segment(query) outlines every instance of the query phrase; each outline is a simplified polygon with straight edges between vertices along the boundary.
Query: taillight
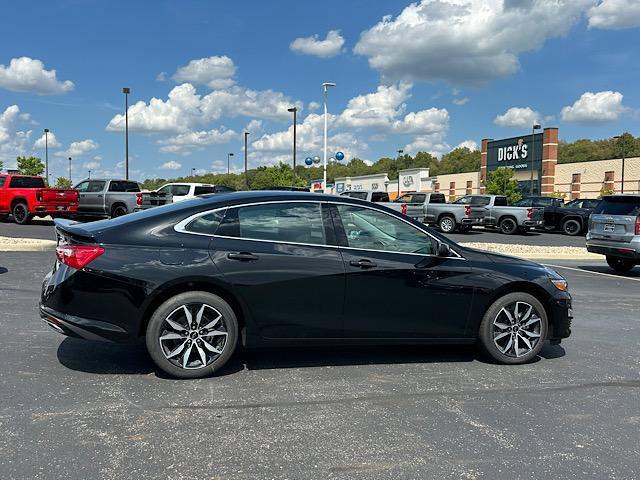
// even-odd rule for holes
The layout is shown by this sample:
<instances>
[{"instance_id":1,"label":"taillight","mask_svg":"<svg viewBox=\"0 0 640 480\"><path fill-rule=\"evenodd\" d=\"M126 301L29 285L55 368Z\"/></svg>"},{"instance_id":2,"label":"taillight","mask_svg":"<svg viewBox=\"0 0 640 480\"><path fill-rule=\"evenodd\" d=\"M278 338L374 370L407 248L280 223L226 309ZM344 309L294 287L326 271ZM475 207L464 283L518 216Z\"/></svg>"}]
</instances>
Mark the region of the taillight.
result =
<instances>
[{"instance_id":1,"label":"taillight","mask_svg":"<svg viewBox=\"0 0 640 480\"><path fill-rule=\"evenodd\" d=\"M532 217L532 208L528 208L527 211L527 216L530 220Z\"/></svg>"},{"instance_id":2,"label":"taillight","mask_svg":"<svg viewBox=\"0 0 640 480\"><path fill-rule=\"evenodd\" d=\"M401 207L401 213L406 215L407 211L407 206L406 204L402 204Z\"/></svg>"},{"instance_id":3,"label":"taillight","mask_svg":"<svg viewBox=\"0 0 640 480\"><path fill-rule=\"evenodd\" d=\"M99 246L73 245L59 245L56 249L56 256L60 262L73 268L78 270L83 268L92 261L104 253L104 248Z\"/></svg>"},{"instance_id":4,"label":"taillight","mask_svg":"<svg viewBox=\"0 0 640 480\"><path fill-rule=\"evenodd\" d=\"M142 197L142 193L136 193L136 204L138 205L142 205L143 202Z\"/></svg>"},{"instance_id":5,"label":"taillight","mask_svg":"<svg viewBox=\"0 0 640 480\"><path fill-rule=\"evenodd\" d=\"M640 216L639 214L636 218L635 227L635 235L640 235Z\"/></svg>"},{"instance_id":6,"label":"taillight","mask_svg":"<svg viewBox=\"0 0 640 480\"><path fill-rule=\"evenodd\" d=\"M471 206L469 205L465 205L465 215L466 217L470 217L471 211Z\"/></svg>"},{"instance_id":7,"label":"taillight","mask_svg":"<svg viewBox=\"0 0 640 480\"><path fill-rule=\"evenodd\" d=\"M43 198L43 194L42 190L37 190L36 193L36 198L38 202L42 202Z\"/></svg>"}]
</instances>

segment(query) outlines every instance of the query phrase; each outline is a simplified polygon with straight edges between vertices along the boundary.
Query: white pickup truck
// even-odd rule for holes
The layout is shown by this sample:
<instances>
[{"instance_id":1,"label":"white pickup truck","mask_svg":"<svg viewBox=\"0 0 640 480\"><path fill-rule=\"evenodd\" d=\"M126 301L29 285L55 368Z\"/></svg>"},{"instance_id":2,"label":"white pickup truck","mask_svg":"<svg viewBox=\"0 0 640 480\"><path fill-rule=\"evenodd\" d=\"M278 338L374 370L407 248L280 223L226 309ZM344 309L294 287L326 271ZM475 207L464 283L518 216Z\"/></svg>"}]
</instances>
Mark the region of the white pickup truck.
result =
<instances>
[{"instance_id":1,"label":"white pickup truck","mask_svg":"<svg viewBox=\"0 0 640 480\"><path fill-rule=\"evenodd\" d=\"M164 194L171 194L174 203L195 198L200 195L215 193L231 192L236 190L226 186L201 183L170 183L164 185L156 191L157 193Z\"/></svg>"}]
</instances>

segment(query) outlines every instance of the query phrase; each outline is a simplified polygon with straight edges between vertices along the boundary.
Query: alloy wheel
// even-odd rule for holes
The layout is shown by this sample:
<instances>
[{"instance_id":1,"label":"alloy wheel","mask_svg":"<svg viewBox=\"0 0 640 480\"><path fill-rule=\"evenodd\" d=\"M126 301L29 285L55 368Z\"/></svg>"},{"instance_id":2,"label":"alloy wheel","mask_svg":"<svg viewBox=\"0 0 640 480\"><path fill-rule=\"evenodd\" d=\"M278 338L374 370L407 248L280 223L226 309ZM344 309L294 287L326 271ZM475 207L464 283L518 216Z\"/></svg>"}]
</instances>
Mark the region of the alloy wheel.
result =
<instances>
[{"instance_id":1,"label":"alloy wheel","mask_svg":"<svg viewBox=\"0 0 640 480\"><path fill-rule=\"evenodd\" d=\"M27 210L24 204L19 204L14 207L13 214L16 221L16 222L20 223L24 221L27 215Z\"/></svg>"},{"instance_id":2,"label":"alloy wheel","mask_svg":"<svg viewBox=\"0 0 640 480\"><path fill-rule=\"evenodd\" d=\"M532 351L540 340L541 336L542 321L539 313L532 304L521 301L517 301L503 307L496 316L493 321L493 341L498 350L504 355L516 358L521 357Z\"/></svg>"},{"instance_id":3,"label":"alloy wheel","mask_svg":"<svg viewBox=\"0 0 640 480\"><path fill-rule=\"evenodd\" d=\"M188 369L200 369L210 364L222 354L226 346L228 334L225 320L222 314L212 306L202 303L190 303L181 306L172 311L163 321L160 331L159 341L161 349L166 359L179 368Z\"/></svg>"},{"instance_id":4,"label":"alloy wheel","mask_svg":"<svg viewBox=\"0 0 640 480\"><path fill-rule=\"evenodd\" d=\"M455 227L455 224L453 220L449 217L444 217L440 222L440 229L444 232L452 232Z\"/></svg>"}]
</instances>

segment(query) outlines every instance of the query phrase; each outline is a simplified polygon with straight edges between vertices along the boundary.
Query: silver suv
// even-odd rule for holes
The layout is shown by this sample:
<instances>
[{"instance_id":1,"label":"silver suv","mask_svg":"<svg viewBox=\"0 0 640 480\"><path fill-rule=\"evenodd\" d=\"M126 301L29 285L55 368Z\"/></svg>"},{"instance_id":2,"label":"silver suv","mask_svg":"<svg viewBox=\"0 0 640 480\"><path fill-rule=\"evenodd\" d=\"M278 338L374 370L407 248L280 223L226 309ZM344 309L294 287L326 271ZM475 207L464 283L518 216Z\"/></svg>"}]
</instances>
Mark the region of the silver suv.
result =
<instances>
[{"instance_id":1,"label":"silver suv","mask_svg":"<svg viewBox=\"0 0 640 480\"><path fill-rule=\"evenodd\" d=\"M604 198L591 215L589 221L589 230L586 237L587 251L605 255L608 265L615 270L621 272L629 271L636 265L640 264L640 195L611 195Z\"/></svg>"}]
</instances>

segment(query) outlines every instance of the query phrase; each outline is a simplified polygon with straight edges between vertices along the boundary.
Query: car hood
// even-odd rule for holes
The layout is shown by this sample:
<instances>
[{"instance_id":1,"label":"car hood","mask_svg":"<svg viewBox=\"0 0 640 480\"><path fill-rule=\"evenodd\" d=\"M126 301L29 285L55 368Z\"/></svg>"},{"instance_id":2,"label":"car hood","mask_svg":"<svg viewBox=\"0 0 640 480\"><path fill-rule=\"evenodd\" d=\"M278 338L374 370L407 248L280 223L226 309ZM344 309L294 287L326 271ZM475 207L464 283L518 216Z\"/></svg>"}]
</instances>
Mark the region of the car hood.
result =
<instances>
[{"instance_id":1,"label":"car hood","mask_svg":"<svg viewBox=\"0 0 640 480\"><path fill-rule=\"evenodd\" d=\"M508 264L532 267L535 268L545 268L541 264L522 258L503 254L499 253L491 252L479 249L466 247L465 251L471 252L475 255L480 255L491 261L495 263L504 264Z\"/></svg>"}]
</instances>

